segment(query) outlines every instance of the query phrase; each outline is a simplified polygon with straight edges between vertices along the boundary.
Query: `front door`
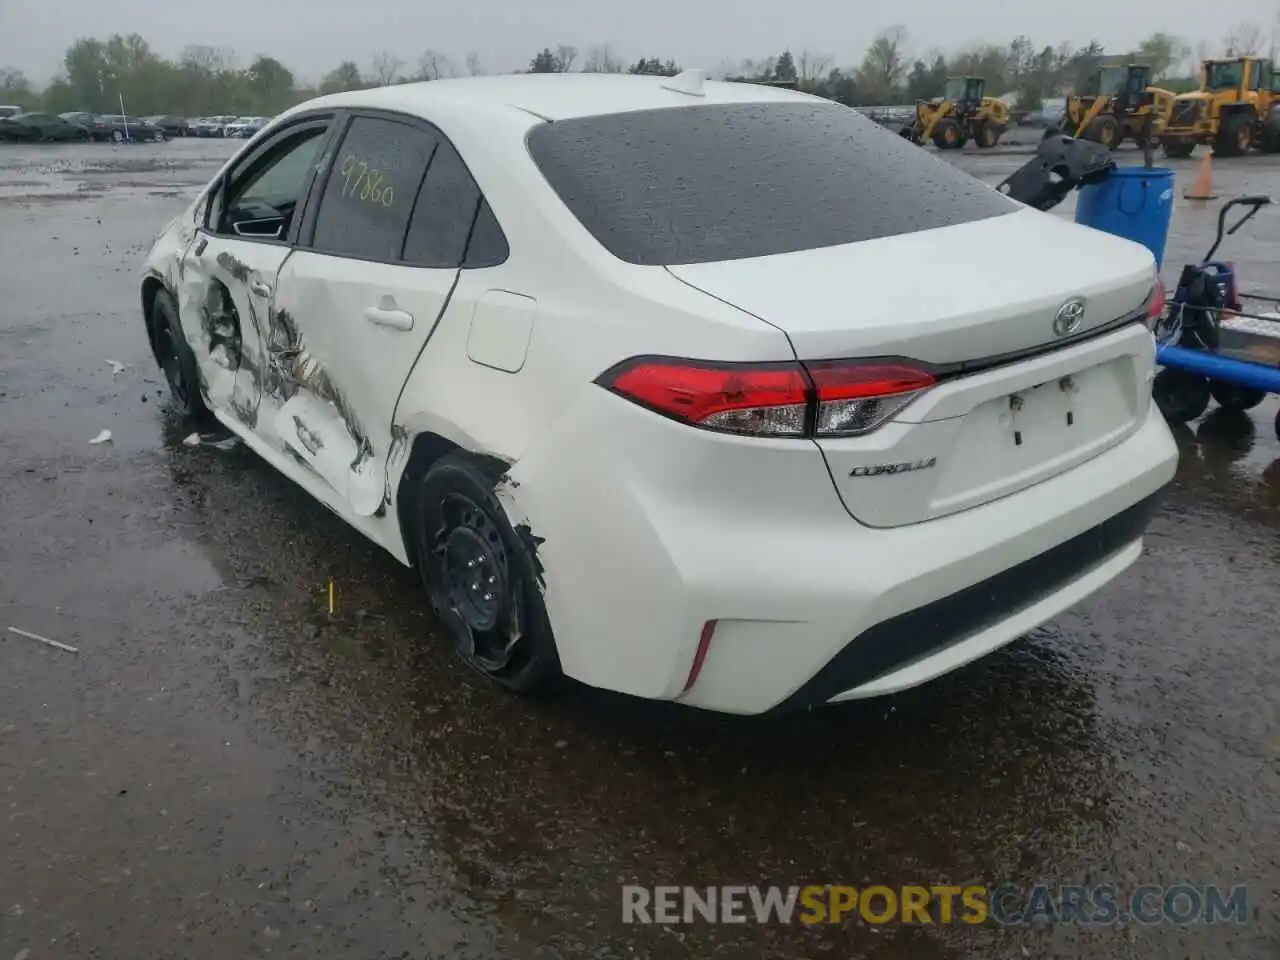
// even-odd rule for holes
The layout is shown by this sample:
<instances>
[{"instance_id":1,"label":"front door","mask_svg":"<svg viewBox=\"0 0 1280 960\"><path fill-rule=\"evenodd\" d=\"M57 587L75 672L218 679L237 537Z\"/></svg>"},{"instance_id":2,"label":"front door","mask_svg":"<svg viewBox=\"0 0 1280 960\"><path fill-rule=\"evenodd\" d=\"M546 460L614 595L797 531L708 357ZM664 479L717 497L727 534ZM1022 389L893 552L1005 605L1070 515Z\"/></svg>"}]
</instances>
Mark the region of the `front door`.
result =
<instances>
[{"instance_id":1,"label":"front door","mask_svg":"<svg viewBox=\"0 0 1280 960\"><path fill-rule=\"evenodd\" d=\"M505 241L463 162L448 140L427 124L379 116L355 116L337 150L314 217L308 211L307 233L280 272L276 292L277 311L289 319L288 342L275 346L293 356L296 390L272 411L271 421L278 439L328 483L356 516L373 516L385 503L392 422L401 390L449 302L473 232L501 244L505 260ZM269 400L263 398L264 425Z\"/></svg>"},{"instance_id":2,"label":"front door","mask_svg":"<svg viewBox=\"0 0 1280 960\"><path fill-rule=\"evenodd\" d=\"M207 405L253 431L264 381L271 379L264 346L271 317L276 276L292 250L290 243L297 231L294 214L301 207L320 157L332 118L316 118L293 125L253 151L230 169L220 185L212 190L202 224L184 257L178 288L179 309L185 336L195 356Z\"/></svg>"}]
</instances>

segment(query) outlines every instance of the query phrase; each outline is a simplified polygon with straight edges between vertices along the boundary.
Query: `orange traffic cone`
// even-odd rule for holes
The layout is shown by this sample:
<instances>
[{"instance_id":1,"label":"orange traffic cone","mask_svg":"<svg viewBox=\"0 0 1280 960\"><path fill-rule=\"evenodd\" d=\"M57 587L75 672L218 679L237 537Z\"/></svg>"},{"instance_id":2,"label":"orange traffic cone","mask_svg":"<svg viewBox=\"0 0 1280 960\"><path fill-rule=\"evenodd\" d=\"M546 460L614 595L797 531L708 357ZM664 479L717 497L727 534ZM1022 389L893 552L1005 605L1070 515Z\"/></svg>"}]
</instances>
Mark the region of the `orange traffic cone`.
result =
<instances>
[{"instance_id":1,"label":"orange traffic cone","mask_svg":"<svg viewBox=\"0 0 1280 960\"><path fill-rule=\"evenodd\" d=\"M1212 186L1212 153L1206 152L1199 166L1192 186L1189 191L1184 192L1184 198L1192 200L1211 200L1216 199Z\"/></svg>"}]
</instances>

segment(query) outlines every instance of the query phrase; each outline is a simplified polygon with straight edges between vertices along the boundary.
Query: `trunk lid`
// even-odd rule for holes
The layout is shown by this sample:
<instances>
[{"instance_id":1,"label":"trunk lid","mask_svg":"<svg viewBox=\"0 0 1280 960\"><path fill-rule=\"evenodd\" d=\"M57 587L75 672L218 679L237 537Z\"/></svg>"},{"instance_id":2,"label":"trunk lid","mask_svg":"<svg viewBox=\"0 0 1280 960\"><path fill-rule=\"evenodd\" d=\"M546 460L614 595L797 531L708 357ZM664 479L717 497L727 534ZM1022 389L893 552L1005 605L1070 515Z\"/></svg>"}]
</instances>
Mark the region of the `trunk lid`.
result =
<instances>
[{"instance_id":1,"label":"trunk lid","mask_svg":"<svg viewBox=\"0 0 1280 960\"><path fill-rule=\"evenodd\" d=\"M1143 246L1028 209L1004 216L866 242L759 258L668 267L677 278L756 316L787 334L800 360L895 355L943 365L983 359L1056 342L1052 324L1057 310L1069 298L1082 297L1088 301L1080 332L1101 326L1142 306L1155 280L1153 257Z\"/></svg>"},{"instance_id":2,"label":"trunk lid","mask_svg":"<svg viewBox=\"0 0 1280 960\"><path fill-rule=\"evenodd\" d=\"M869 242L755 259L669 267L674 276L777 327L789 337L799 360L902 357L943 369L941 381L868 436L818 438L837 491L851 515L866 525L888 527L928 520L989 502L1053 477L1123 441L1146 420L1155 352L1149 332L1140 323L1089 335L1143 309L1156 279L1152 255L1139 245L1028 209L1007 216ZM1076 329L1066 336L1054 328L1059 309L1075 298L1084 301L1085 311Z\"/></svg>"}]
</instances>

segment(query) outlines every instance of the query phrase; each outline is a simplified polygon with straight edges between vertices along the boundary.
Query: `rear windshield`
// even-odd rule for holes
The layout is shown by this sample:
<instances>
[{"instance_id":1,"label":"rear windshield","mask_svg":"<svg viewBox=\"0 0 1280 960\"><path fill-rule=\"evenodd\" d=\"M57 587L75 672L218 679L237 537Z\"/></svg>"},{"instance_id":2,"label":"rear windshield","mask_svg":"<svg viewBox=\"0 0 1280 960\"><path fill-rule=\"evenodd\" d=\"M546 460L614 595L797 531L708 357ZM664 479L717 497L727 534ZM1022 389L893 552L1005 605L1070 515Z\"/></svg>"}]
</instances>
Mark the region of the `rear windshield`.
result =
<instances>
[{"instance_id":1,"label":"rear windshield","mask_svg":"<svg viewBox=\"0 0 1280 960\"><path fill-rule=\"evenodd\" d=\"M830 102L774 102L703 105L584 117L539 125L527 136L531 156L562 201L601 244L620 260L643 265L674 265L757 257L857 242L975 221L1014 212L1020 206L972 177L849 108Z\"/></svg>"}]
</instances>

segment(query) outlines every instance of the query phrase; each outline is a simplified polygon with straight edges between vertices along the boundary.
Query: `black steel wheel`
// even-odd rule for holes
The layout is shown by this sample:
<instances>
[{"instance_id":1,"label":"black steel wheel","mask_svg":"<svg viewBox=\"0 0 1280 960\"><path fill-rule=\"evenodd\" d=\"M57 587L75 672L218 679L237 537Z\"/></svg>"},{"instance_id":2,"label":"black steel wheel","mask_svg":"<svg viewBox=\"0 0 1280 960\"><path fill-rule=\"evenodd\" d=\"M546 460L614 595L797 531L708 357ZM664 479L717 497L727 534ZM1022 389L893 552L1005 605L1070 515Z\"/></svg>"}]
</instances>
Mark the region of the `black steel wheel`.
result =
<instances>
[{"instance_id":1,"label":"black steel wheel","mask_svg":"<svg viewBox=\"0 0 1280 960\"><path fill-rule=\"evenodd\" d=\"M1208 407L1211 396L1209 381L1205 377L1169 368L1160 371L1153 384L1153 398L1164 415L1172 421L1185 423L1200 417Z\"/></svg>"},{"instance_id":2,"label":"black steel wheel","mask_svg":"<svg viewBox=\"0 0 1280 960\"><path fill-rule=\"evenodd\" d=\"M504 472L501 466L460 450L439 459L427 472L417 493L417 558L432 607L450 633L456 649L465 662L504 687L520 693L542 692L552 687L562 674L542 594L536 540L526 528L513 528L493 489Z\"/></svg>"},{"instance_id":3,"label":"black steel wheel","mask_svg":"<svg viewBox=\"0 0 1280 960\"><path fill-rule=\"evenodd\" d=\"M1111 149L1118 145L1119 139L1119 126L1114 116L1101 116L1094 119L1084 132L1084 139L1090 140Z\"/></svg>"},{"instance_id":4,"label":"black steel wheel","mask_svg":"<svg viewBox=\"0 0 1280 960\"><path fill-rule=\"evenodd\" d=\"M1252 144L1253 136L1254 117L1249 113L1245 112L1228 115L1221 120L1219 132L1213 147L1215 155L1230 157L1240 156L1247 152Z\"/></svg>"},{"instance_id":5,"label":"black steel wheel","mask_svg":"<svg viewBox=\"0 0 1280 960\"><path fill-rule=\"evenodd\" d=\"M176 411L188 418L199 418L209 414L201 394L198 370L195 358L182 333L175 301L167 290L160 290L153 301L149 329L153 351L167 381Z\"/></svg>"},{"instance_id":6,"label":"black steel wheel","mask_svg":"<svg viewBox=\"0 0 1280 960\"><path fill-rule=\"evenodd\" d=\"M1219 406L1227 410L1243 412L1252 409L1262 403L1267 395L1265 391L1215 379L1209 381L1212 398Z\"/></svg>"},{"instance_id":7,"label":"black steel wheel","mask_svg":"<svg viewBox=\"0 0 1280 960\"><path fill-rule=\"evenodd\" d=\"M937 122L932 135L932 139L936 147L940 149L960 149L964 144L965 138L959 124L954 118L946 117Z\"/></svg>"}]
</instances>

